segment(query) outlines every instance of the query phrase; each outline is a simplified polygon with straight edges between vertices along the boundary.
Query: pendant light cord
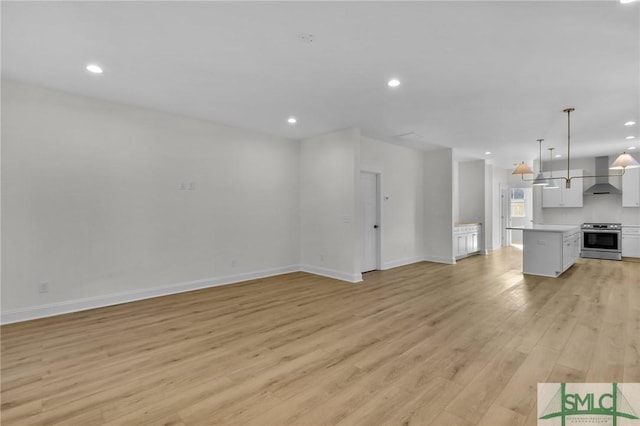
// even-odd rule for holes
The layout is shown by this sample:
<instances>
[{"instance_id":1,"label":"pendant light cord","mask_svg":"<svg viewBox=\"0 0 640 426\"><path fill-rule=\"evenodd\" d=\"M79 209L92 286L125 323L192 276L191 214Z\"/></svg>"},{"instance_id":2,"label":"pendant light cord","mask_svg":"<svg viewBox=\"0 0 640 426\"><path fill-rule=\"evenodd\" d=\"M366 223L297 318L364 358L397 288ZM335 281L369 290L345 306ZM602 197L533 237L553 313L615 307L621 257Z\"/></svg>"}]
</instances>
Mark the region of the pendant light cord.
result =
<instances>
[{"instance_id":1,"label":"pendant light cord","mask_svg":"<svg viewBox=\"0 0 640 426\"><path fill-rule=\"evenodd\" d=\"M542 173L542 160L541 149L541 145L544 140L545 139L540 139L536 140L539 142L539 156L540 160L539 169L539 173Z\"/></svg>"},{"instance_id":2,"label":"pendant light cord","mask_svg":"<svg viewBox=\"0 0 640 426\"><path fill-rule=\"evenodd\" d=\"M570 182L571 178L570 173L570 113L575 110L573 109L575 108L568 108L563 111L567 113L567 130L568 128L567 135L567 178L566 176L567 182L567 188L571 187L570 186Z\"/></svg>"}]
</instances>

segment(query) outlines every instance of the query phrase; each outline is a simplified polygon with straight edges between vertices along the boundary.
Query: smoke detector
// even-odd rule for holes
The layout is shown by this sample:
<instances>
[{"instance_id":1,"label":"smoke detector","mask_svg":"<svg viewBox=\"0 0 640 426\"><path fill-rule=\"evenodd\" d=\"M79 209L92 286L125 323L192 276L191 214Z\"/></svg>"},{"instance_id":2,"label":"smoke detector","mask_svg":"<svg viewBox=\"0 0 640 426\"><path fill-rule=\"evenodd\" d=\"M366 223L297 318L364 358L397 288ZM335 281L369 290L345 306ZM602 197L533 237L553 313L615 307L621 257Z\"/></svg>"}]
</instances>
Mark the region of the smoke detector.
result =
<instances>
[{"instance_id":1,"label":"smoke detector","mask_svg":"<svg viewBox=\"0 0 640 426\"><path fill-rule=\"evenodd\" d=\"M313 42L315 37L314 36L313 34L304 33L298 35L298 40L303 43L311 43Z\"/></svg>"}]
</instances>

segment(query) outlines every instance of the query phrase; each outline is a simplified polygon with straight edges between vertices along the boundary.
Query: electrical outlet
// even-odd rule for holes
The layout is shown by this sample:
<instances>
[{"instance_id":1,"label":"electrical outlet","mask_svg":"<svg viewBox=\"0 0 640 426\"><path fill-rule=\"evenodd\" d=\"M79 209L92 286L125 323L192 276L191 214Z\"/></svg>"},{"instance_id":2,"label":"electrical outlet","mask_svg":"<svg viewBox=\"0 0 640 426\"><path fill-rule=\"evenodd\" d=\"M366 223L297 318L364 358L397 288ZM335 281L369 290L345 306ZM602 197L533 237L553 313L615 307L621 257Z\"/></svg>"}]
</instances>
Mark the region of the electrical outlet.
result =
<instances>
[{"instance_id":1,"label":"electrical outlet","mask_svg":"<svg viewBox=\"0 0 640 426\"><path fill-rule=\"evenodd\" d=\"M48 293L49 291L49 283L47 282L42 282L37 285L38 292L42 294L43 293Z\"/></svg>"},{"instance_id":2,"label":"electrical outlet","mask_svg":"<svg viewBox=\"0 0 640 426\"><path fill-rule=\"evenodd\" d=\"M195 189L195 182L189 182L188 190L194 191Z\"/></svg>"}]
</instances>

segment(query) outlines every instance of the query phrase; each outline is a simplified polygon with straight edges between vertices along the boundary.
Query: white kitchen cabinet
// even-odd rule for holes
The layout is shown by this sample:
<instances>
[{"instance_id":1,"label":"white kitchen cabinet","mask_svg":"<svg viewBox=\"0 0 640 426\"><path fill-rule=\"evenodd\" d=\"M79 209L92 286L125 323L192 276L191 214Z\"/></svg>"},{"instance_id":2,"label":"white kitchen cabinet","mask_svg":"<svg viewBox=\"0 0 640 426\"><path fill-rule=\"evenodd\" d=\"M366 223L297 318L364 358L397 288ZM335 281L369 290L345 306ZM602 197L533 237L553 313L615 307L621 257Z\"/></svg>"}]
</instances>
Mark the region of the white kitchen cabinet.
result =
<instances>
[{"instance_id":1,"label":"white kitchen cabinet","mask_svg":"<svg viewBox=\"0 0 640 426\"><path fill-rule=\"evenodd\" d=\"M476 232L472 232L467 235L468 250L471 254L472 253L478 252L478 231L474 231Z\"/></svg>"},{"instance_id":2,"label":"white kitchen cabinet","mask_svg":"<svg viewBox=\"0 0 640 426\"><path fill-rule=\"evenodd\" d=\"M583 207L583 179L576 179L571 181L571 188L566 188L564 179L557 179L560 187L556 189L547 189L542 186L542 208L548 208ZM583 170L579 169L570 170L570 177L583 176ZM564 171L553 171L554 176L566 175L566 170ZM546 177L550 177L550 172L546 172L542 174Z\"/></svg>"},{"instance_id":3,"label":"white kitchen cabinet","mask_svg":"<svg viewBox=\"0 0 640 426\"><path fill-rule=\"evenodd\" d=\"M622 226L622 257L629 257L640 258L640 226L634 227Z\"/></svg>"},{"instance_id":4,"label":"white kitchen cabinet","mask_svg":"<svg viewBox=\"0 0 640 426\"><path fill-rule=\"evenodd\" d=\"M563 248L562 252L563 264L562 270L563 272L571 266L580 257L581 245L581 234L579 230L574 232L568 232L563 234Z\"/></svg>"},{"instance_id":5,"label":"white kitchen cabinet","mask_svg":"<svg viewBox=\"0 0 640 426\"><path fill-rule=\"evenodd\" d=\"M456 242L455 258L456 257L460 257L466 255L467 253L466 238L466 234L460 234L455 236Z\"/></svg>"},{"instance_id":6,"label":"white kitchen cabinet","mask_svg":"<svg viewBox=\"0 0 640 426\"><path fill-rule=\"evenodd\" d=\"M633 169L627 169L622 177L622 207L640 207L640 168L635 168Z\"/></svg>"},{"instance_id":7,"label":"white kitchen cabinet","mask_svg":"<svg viewBox=\"0 0 640 426\"><path fill-rule=\"evenodd\" d=\"M454 242L455 256L457 259L479 253L479 237L481 229L481 224L472 224L470 225L454 226Z\"/></svg>"}]
</instances>

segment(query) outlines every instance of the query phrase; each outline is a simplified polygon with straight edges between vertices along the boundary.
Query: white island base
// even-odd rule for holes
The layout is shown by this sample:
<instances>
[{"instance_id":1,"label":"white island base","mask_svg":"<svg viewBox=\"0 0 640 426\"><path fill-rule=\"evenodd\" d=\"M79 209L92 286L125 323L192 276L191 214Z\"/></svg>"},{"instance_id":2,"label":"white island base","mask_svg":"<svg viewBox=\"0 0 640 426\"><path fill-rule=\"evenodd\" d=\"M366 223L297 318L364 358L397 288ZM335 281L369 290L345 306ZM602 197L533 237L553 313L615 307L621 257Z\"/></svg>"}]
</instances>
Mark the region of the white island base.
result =
<instances>
[{"instance_id":1,"label":"white island base","mask_svg":"<svg viewBox=\"0 0 640 426\"><path fill-rule=\"evenodd\" d=\"M549 277L557 277L573 265L580 255L580 227L573 225L532 225L525 227L509 227L508 230L521 230L523 234L523 273Z\"/></svg>"}]
</instances>

